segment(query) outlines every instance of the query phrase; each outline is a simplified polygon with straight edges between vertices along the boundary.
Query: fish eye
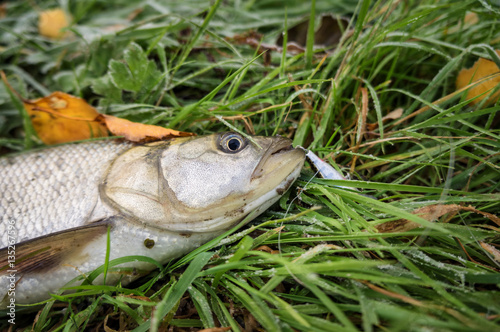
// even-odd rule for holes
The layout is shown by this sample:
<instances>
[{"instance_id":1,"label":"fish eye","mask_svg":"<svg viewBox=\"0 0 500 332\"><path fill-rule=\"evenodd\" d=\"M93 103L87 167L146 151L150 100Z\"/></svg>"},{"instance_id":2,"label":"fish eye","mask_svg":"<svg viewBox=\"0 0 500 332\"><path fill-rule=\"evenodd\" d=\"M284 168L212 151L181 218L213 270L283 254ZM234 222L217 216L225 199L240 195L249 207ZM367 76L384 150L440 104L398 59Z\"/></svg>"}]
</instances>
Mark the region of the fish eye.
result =
<instances>
[{"instance_id":1,"label":"fish eye","mask_svg":"<svg viewBox=\"0 0 500 332\"><path fill-rule=\"evenodd\" d=\"M227 144L227 148L232 151L236 151L240 148L241 144L241 140L237 138L232 138L228 140L226 144Z\"/></svg>"},{"instance_id":2,"label":"fish eye","mask_svg":"<svg viewBox=\"0 0 500 332\"><path fill-rule=\"evenodd\" d=\"M220 140L220 146L221 150L227 153L235 153L241 151L246 145L246 141L241 135L234 133L228 133L224 135L223 135Z\"/></svg>"}]
</instances>

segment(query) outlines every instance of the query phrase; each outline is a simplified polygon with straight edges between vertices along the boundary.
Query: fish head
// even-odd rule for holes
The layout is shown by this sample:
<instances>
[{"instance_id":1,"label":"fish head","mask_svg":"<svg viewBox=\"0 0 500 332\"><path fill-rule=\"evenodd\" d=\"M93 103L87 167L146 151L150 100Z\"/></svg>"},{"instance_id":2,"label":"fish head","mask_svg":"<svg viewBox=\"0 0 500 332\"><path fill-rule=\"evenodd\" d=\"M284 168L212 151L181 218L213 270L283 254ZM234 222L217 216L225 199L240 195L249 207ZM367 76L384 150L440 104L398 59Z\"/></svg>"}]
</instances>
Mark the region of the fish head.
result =
<instances>
[{"instance_id":1,"label":"fish head","mask_svg":"<svg viewBox=\"0 0 500 332\"><path fill-rule=\"evenodd\" d=\"M254 136L251 140L235 132L228 132L199 137L174 139L167 144L145 147L133 154L128 153L116 160L108 175L104 194L120 212L146 225L177 232L209 232L226 230L250 214L255 217L279 199L299 176L305 157L303 150L293 148L289 139L278 136L272 137L264 137ZM138 179L141 174L144 179Z\"/></svg>"}]
</instances>

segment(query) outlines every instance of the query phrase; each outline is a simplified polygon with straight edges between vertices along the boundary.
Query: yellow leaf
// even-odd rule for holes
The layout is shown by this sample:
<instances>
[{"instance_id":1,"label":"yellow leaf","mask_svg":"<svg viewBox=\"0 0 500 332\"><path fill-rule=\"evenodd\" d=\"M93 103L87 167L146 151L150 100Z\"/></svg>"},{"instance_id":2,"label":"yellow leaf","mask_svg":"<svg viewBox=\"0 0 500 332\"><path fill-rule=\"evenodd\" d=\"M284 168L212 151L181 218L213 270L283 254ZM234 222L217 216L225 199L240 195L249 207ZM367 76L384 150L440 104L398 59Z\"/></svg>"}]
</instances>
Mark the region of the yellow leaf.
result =
<instances>
[{"instance_id":1,"label":"yellow leaf","mask_svg":"<svg viewBox=\"0 0 500 332\"><path fill-rule=\"evenodd\" d=\"M176 137L195 136L193 133L182 132L157 126L144 124L140 123L136 123L109 115L101 114L84 100L62 92L55 92L48 96L33 101L23 100L24 105L30 117L34 127L39 137L44 143L48 145L87 139L94 137L108 137L108 131L115 136L122 136L127 140L134 142L151 142Z\"/></svg>"},{"instance_id":2,"label":"yellow leaf","mask_svg":"<svg viewBox=\"0 0 500 332\"><path fill-rule=\"evenodd\" d=\"M462 69L457 77L456 84L457 90L465 87L470 84L493 74L500 72L500 69L493 61L481 58L469 69ZM488 104L494 104L500 97L500 89L491 95L490 90L497 88L500 84L500 75L496 76L485 80L469 88L467 94L467 99L471 99L484 93L485 94L471 101L471 103L476 104L480 103L484 98L488 98L486 102ZM497 54L500 54L500 50L496 50Z\"/></svg>"},{"instance_id":3,"label":"yellow leaf","mask_svg":"<svg viewBox=\"0 0 500 332\"><path fill-rule=\"evenodd\" d=\"M122 136L126 139L133 142L148 142L162 140L174 137L194 136L196 134L178 131L153 125L149 125L140 123L137 123L109 115L101 114L98 118L98 120L105 124L111 133L116 136Z\"/></svg>"},{"instance_id":4,"label":"yellow leaf","mask_svg":"<svg viewBox=\"0 0 500 332\"><path fill-rule=\"evenodd\" d=\"M82 99L62 92L55 92L48 96L32 101L24 101L25 108L30 116L33 126L41 140L47 145L86 139L93 137L104 137L108 136L107 130L106 126L94 121L99 114L96 110Z\"/></svg>"},{"instance_id":5,"label":"yellow leaf","mask_svg":"<svg viewBox=\"0 0 500 332\"><path fill-rule=\"evenodd\" d=\"M50 38L55 39L59 39L64 37L68 35L68 33L61 30L70 25L70 21L68 16L61 8L55 8L57 9L48 10L41 12L39 16L39 24L38 26L40 35Z\"/></svg>"},{"instance_id":6,"label":"yellow leaf","mask_svg":"<svg viewBox=\"0 0 500 332\"><path fill-rule=\"evenodd\" d=\"M176 137L194 136L197 134L178 131L153 125L136 123L109 115L101 114L84 100L65 93L56 91L48 96L33 101L24 99L19 93L14 90L7 80L4 72L0 70L0 77L5 84L23 103L25 108L40 139L47 145L82 140L94 137L107 137L109 132L116 136L122 136L127 140L134 142L151 142Z\"/></svg>"}]
</instances>

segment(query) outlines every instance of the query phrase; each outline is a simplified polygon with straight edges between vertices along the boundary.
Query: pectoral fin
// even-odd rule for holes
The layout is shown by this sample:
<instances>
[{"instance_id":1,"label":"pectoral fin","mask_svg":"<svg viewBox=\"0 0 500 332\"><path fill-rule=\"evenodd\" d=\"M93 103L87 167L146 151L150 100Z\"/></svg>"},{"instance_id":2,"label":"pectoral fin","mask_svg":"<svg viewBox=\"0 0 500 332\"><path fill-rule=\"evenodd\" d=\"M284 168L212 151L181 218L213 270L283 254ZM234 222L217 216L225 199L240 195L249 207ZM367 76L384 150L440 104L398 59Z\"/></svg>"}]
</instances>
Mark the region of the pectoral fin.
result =
<instances>
[{"instance_id":1,"label":"pectoral fin","mask_svg":"<svg viewBox=\"0 0 500 332\"><path fill-rule=\"evenodd\" d=\"M45 272L67 260L71 256L80 258L78 254L84 246L94 239L107 233L108 225L112 224L107 220L103 220L92 224L46 235L41 237L18 243L13 246L9 246L0 250L0 276L8 274L7 270L15 270L19 273L24 274L32 272Z\"/></svg>"}]
</instances>

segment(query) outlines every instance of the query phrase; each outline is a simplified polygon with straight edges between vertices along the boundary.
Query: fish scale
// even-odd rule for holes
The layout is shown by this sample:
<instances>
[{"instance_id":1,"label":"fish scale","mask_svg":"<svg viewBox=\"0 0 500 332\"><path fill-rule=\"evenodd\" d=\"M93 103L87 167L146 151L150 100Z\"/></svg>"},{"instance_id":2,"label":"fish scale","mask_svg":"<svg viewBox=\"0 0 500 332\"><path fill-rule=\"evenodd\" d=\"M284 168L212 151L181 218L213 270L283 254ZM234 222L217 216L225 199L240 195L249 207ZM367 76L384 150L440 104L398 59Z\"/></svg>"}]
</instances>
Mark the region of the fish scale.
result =
<instances>
[{"instance_id":1,"label":"fish scale","mask_svg":"<svg viewBox=\"0 0 500 332\"><path fill-rule=\"evenodd\" d=\"M0 180L0 190L2 194L0 208L1 221L0 226L1 241L0 248L7 245L8 237L6 229L9 220L15 220L16 236L16 243L65 229L81 226L86 217L90 214L97 201L98 184L109 163L121 153L131 147L131 143L117 143L113 144L103 141L98 142L75 144L46 149L28 154L5 158L0 158L1 175Z\"/></svg>"}]
</instances>

